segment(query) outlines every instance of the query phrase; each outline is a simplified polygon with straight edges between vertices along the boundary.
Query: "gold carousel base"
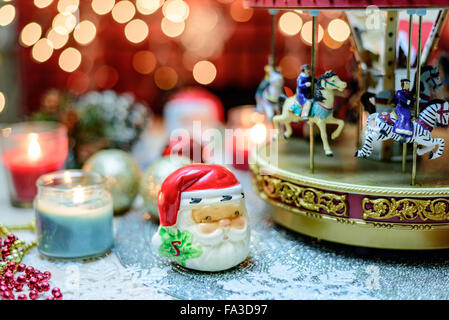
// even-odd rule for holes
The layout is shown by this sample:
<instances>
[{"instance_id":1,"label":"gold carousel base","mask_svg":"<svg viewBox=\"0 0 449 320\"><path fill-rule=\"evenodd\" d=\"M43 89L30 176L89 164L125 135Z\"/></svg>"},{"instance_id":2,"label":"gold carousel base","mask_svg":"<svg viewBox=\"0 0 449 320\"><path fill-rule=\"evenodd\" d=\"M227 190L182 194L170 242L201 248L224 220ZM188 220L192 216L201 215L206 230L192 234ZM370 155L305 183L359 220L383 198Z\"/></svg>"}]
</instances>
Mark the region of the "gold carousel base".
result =
<instances>
[{"instance_id":1,"label":"gold carousel base","mask_svg":"<svg viewBox=\"0 0 449 320\"><path fill-rule=\"evenodd\" d=\"M270 157L270 152L277 152L269 143L260 147L253 155L250 166L253 176L253 184L262 198L273 205L272 217L280 225L303 234L325 240L351 245L376 248L414 250L421 250L449 248L449 157L445 153L440 159L430 160L423 157L418 164L417 186L411 186L410 163L405 174L401 173L401 164L354 158L355 148L355 128L348 127L341 138L331 144L335 157L326 157L319 143L315 148L315 174L309 171L309 141L293 139L279 141L277 154L279 158ZM432 135L440 137L449 137L445 130L435 130Z\"/></svg>"}]
</instances>

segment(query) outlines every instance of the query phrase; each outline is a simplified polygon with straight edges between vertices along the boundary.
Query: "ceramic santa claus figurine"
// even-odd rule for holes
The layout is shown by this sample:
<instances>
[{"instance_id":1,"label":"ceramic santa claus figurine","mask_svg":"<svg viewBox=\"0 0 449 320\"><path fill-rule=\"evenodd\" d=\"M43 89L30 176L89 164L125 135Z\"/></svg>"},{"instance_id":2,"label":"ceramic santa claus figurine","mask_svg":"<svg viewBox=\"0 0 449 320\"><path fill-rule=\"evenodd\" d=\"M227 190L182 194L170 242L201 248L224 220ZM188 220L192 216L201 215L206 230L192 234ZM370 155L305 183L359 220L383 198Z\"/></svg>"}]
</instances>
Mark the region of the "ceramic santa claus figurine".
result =
<instances>
[{"instance_id":1,"label":"ceramic santa claus figurine","mask_svg":"<svg viewBox=\"0 0 449 320\"><path fill-rule=\"evenodd\" d=\"M245 197L241 185L231 171L223 166L211 164L192 164L180 168L167 177L162 184L158 197L158 206L160 221L160 226L152 241L153 250L163 256L169 258L187 268L203 271L222 271L233 267L244 261L249 254L250 236L250 229L245 204Z\"/></svg>"}]
</instances>

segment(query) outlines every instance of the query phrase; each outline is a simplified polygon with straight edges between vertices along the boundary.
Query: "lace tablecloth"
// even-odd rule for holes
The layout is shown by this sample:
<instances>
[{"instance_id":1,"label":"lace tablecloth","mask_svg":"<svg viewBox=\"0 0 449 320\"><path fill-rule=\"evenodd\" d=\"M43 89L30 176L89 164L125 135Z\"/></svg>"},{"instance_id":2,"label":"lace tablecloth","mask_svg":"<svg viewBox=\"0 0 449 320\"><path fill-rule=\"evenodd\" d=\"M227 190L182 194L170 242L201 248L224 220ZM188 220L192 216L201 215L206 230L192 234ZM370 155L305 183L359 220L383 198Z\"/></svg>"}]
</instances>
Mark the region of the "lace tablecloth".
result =
<instances>
[{"instance_id":1,"label":"lace tablecloth","mask_svg":"<svg viewBox=\"0 0 449 320\"><path fill-rule=\"evenodd\" d=\"M252 224L252 242L251 255L243 264L229 271L211 274L191 271L160 259L151 252L150 240L157 227L157 222L144 220L137 201L134 209L125 215L114 219L115 235L115 247L107 256L85 261L69 261L51 260L43 257L35 247L25 258L24 263L53 274L52 284L61 288L65 299L449 299L449 251L411 252L385 251L351 247L323 242L296 234L274 224L270 217L270 206L255 195L251 188L249 172L235 171L244 188L247 198L247 205ZM29 222L33 217L33 210L12 208L9 204L3 171L0 169L0 222L9 225ZM25 240L34 240L35 234L25 231L16 233Z\"/></svg>"}]
</instances>

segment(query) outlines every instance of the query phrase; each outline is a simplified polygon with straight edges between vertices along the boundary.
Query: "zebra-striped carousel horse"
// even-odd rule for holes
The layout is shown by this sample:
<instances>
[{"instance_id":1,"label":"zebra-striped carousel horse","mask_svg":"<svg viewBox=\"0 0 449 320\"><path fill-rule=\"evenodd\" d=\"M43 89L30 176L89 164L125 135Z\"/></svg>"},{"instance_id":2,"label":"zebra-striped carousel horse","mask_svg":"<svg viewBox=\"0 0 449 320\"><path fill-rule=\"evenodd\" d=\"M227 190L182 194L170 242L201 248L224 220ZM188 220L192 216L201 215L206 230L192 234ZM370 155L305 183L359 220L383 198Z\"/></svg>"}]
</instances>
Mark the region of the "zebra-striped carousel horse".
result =
<instances>
[{"instance_id":1,"label":"zebra-striped carousel horse","mask_svg":"<svg viewBox=\"0 0 449 320\"><path fill-rule=\"evenodd\" d=\"M447 126L449 122L449 102L441 100L434 100L429 102L427 107L420 113L417 119L413 121L413 134L408 138L393 132L394 123L397 119L393 113L384 112L380 113L374 113L369 116L367 122L367 128L364 145L361 149L356 151L355 156L362 158L368 157L372 153L374 141L382 141L392 139L404 143L416 143L423 148L417 148L417 154L420 156L430 151L429 159L435 159L441 156L444 150L445 139L441 138L432 138L432 130L437 126ZM437 152L433 152L433 149L438 146ZM373 119L375 125L370 126Z\"/></svg>"},{"instance_id":2,"label":"zebra-striped carousel horse","mask_svg":"<svg viewBox=\"0 0 449 320\"><path fill-rule=\"evenodd\" d=\"M426 65L421 68L420 101L420 107L423 108L428 105L429 101L431 100L432 92L440 88L441 88L442 82L439 75L439 71L438 67L433 67L429 65ZM371 113L376 112L381 112L390 110L392 106L391 102L395 94L394 90L383 90L376 94L371 92L366 92L361 96L361 101L365 109L366 110ZM412 95L416 93L416 75L412 91ZM372 103L371 100L375 100Z\"/></svg>"}]
</instances>

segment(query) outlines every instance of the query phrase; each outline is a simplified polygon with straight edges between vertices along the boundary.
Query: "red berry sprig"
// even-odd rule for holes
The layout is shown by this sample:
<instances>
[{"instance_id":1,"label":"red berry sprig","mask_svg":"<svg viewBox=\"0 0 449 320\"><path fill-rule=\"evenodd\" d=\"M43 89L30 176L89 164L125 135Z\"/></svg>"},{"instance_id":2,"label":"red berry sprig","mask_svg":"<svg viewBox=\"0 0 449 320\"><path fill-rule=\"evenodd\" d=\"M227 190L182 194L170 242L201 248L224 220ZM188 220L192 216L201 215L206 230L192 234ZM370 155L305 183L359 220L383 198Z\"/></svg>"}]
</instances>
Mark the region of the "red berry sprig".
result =
<instances>
[{"instance_id":1,"label":"red berry sprig","mask_svg":"<svg viewBox=\"0 0 449 320\"><path fill-rule=\"evenodd\" d=\"M51 278L51 273L47 271L42 273L42 272L32 267L21 264L18 265L14 262L9 262L3 275L0 275L0 295L3 300L15 300L16 298L13 292L22 292L25 286L30 290L28 295L30 299L35 300L39 297L39 295L50 291L51 288L48 282ZM47 300L62 300L62 295L59 288L56 287L51 290L51 296L47 297ZM28 300L27 295L24 293L19 293L16 300ZM15 273L20 273L16 278Z\"/></svg>"},{"instance_id":2,"label":"red berry sprig","mask_svg":"<svg viewBox=\"0 0 449 320\"><path fill-rule=\"evenodd\" d=\"M7 236L4 240L0 237L0 296L2 300L16 300L14 292L22 292L17 296L17 300L28 300L27 295L21 291L27 286L29 290L28 297L33 300L37 299L39 295L50 291L51 287L48 282L51 278L51 273L47 271L43 272L21 263L24 256L36 243L34 242L28 245L23 241L18 239L15 235L11 234L7 228L0 224L0 235ZM47 296L47 300L62 300L63 296L59 288L56 287L51 290L51 296Z\"/></svg>"}]
</instances>

